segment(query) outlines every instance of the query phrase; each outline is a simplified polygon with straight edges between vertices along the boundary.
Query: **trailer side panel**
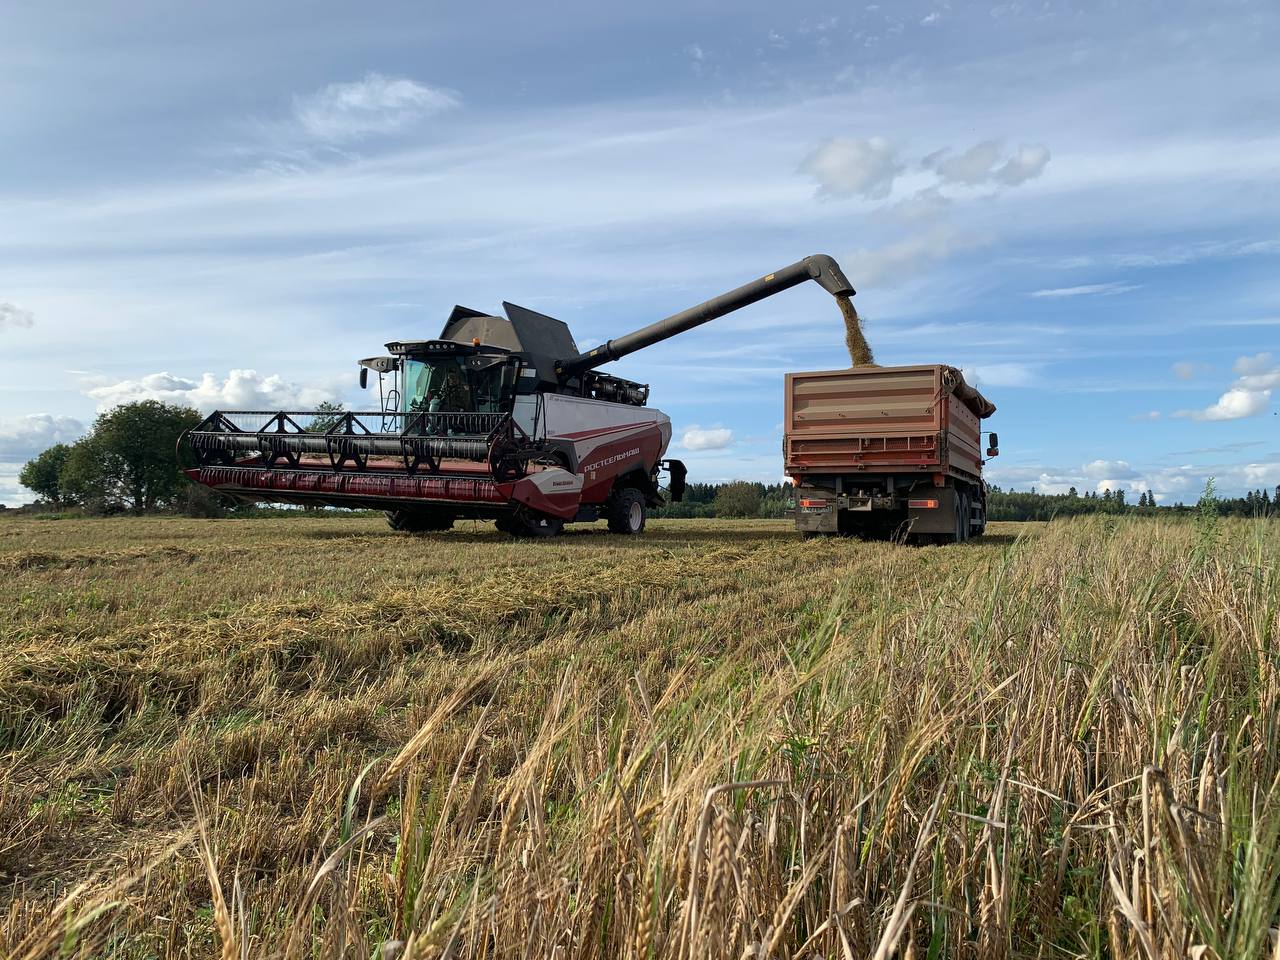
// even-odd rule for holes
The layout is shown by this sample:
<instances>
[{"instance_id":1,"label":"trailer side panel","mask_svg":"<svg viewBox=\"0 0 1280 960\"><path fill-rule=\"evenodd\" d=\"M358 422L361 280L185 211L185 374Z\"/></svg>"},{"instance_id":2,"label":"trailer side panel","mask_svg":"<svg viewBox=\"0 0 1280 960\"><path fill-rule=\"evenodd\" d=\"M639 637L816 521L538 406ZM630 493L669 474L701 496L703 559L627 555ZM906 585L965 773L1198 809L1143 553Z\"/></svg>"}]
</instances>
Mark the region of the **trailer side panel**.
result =
<instances>
[{"instance_id":1,"label":"trailer side panel","mask_svg":"<svg viewBox=\"0 0 1280 960\"><path fill-rule=\"evenodd\" d=\"M794 477L809 473L910 471L931 472L943 469L947 405L942 400L941 368L935 365L906 367L862 368L787 374L786 381L786 468Z\"/></svg>"}]
</instances>

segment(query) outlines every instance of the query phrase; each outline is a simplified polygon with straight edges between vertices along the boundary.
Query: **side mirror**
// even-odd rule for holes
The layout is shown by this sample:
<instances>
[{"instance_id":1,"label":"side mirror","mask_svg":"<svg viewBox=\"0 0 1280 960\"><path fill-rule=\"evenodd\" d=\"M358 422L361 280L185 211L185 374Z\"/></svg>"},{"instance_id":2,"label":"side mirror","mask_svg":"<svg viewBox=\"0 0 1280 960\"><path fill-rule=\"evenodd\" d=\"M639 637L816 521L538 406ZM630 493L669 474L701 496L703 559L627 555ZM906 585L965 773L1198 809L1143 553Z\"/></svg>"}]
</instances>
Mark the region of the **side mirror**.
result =
<instances>
[{"instance_id":1,"label":"side mirror","mask_svg":"<svg viewBox=\"0 0 1280 960\"><path fill-rule=\"evenodd\" d=\"M997 433L991 432L989 435L988 447L986 451L987 458L993 458L999 456L999 442Z\"/></svg>"},{"instance_id":2,"label":"side mirror","mask_svg":"<svg viewBox=\"0 0 1280 960\"><path fill-rule=\"evenodd\" d=\"M361 366L359 373L359 383L361 388L363 389L367 388L368 380L368 368Z\"/></svg>"}]
</instances>

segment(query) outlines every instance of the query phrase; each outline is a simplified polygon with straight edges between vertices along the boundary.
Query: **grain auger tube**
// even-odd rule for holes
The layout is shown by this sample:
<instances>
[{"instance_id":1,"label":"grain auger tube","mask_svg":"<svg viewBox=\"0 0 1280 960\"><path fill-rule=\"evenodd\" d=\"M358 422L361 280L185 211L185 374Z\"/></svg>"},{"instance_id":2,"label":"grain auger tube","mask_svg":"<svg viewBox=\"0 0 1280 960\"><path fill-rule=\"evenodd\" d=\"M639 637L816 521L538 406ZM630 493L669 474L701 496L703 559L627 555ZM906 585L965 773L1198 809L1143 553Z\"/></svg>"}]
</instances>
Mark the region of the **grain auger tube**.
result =
<instances>
[{"instance_id":1,"label":"grain auger tube","mask_svg":"<svg viewBox=\"0 0 1280 960\"><path fill-rule=\"evenodd\" d=\"M836 298L846 298L855 294L855 290L832 257L818 253L751 282L590 350L558 361L556 365L557 374L566 377L618 359L813 279Z\"/></svg>"}]
</instances>

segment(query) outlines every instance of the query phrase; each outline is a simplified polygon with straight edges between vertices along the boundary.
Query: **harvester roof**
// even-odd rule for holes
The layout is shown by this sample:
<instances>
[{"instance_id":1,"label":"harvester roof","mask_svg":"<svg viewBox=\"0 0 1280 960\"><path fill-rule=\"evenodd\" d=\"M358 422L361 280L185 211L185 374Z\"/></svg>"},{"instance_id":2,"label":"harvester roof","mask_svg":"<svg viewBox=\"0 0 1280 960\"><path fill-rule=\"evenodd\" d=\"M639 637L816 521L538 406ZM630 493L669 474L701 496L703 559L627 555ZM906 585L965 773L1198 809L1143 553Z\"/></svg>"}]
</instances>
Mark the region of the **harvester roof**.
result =
<instances>
[{"instance_id":1,"label":"harvester roof","mask_svg":"<svg viewBox=\"0 0 1280 960\"><path fill-rule=\"evenodd\" d=\"M458 305L454 307L438 338L428 341L398 341L386 344L390 352L403 355L438 352L448 349L446 343L472 345L478 340L482 348L495 348L524 355L534 366L541 380L556 383L555 362L558 358L577 354L578 348L567 325L562 321L505 301L503 306L506 317L500 317Z\"/></svg>"}]
</instances>

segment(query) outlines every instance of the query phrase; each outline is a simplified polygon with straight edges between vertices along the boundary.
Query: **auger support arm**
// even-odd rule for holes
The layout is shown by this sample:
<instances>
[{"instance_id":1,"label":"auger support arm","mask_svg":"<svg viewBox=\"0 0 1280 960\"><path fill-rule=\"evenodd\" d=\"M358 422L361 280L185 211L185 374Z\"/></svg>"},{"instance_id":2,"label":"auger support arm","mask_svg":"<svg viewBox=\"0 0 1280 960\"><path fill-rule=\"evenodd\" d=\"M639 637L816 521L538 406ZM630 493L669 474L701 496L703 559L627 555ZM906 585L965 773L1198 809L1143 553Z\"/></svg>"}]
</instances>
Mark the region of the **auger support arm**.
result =
<instances>
[{"instance_id":1,"label":"auger support arm","mask_svg":"<svg viewBox=\"0 0 1280 960\"><path fill-rule=\"evenodd\" d=\"M852 296L855 291L835 260L829 256L818 253L751 282L633 332L609 341L589 351L556 362L556 373L563 380L622 357L810 280L814 280L835 297Z\"/></svg>"}]
</instances>

